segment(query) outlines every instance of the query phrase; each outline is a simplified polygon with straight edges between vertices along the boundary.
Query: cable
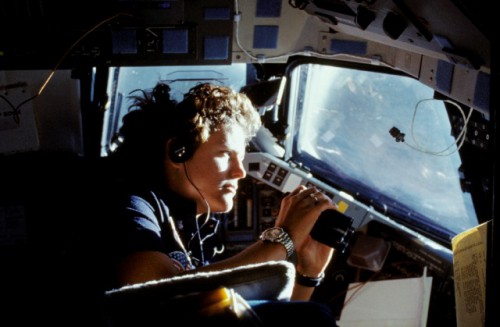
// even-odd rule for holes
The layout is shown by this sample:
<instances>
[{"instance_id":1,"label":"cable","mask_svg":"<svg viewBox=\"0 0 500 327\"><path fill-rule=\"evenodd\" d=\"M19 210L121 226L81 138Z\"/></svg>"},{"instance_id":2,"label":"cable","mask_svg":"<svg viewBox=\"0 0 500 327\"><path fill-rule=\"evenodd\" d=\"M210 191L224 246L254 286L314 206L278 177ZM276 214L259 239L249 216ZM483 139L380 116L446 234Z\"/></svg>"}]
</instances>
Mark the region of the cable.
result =
<instances>
[{"instance_id":1,"label":"cable","mask_svg":"<svg viewBox=\"0 0 500 327\"><path fill-rule=\"evenodd\" d=\"M337 294L331 298L329 299L327 303L331 303L335 300L340 296L343 295L347 295L348 291L355 290L350 294L349 298L345 298L344 301L343 307L347 306L349 303L361 289L365 286L376 277L380 274L380 271L378 271L373 274L365 281L359 282L356 284ZM358 267L358 271L359 273L359 269Z\"/></svg>"},{"instance_id":2,"label":"cable","mask_svg":"<svg viewBox=\"0 0 500 327\"><path fill-rule=\"evenodd\" d=\"M466 116L463 110L456 102L449 100L442 100L445 102L450 104L454 106L458 109L461 114L464 121L464 125L462 129L454 141L444 149L439 151L429 151L427 150L419 144L415 136L414 130L415 120L418 108L421 102L435 100L437 99L422 99L416 103L412 119L411 126L411 134L415 145L412 145L405 142L406 145L415 150L428 154L439 156L448 156L458 151L462 146L466 138L467 125L474 109L470 108L468 115ZM451 152L446 152L454 145L457 147Z\"/></svg>"},{"instance_id":3,"label":"cable","mask_svg":"<svg viewBox=\"0 0 500 327\"><path fill-rule=\"evenodd\" d=\"M21 102L21 103L14 107L14 119L18 125L19 123L19 111L20 107L42 94L44 90L63 61L67 56L73 48L74 48L86 37L91 33L100 27L104 24L122 15L125 15L133 17L133 15L126 13L119 13L106 19L102 21L89 30L85 33L79 38L70 46L59 60L51 71L49 75L35 94L29 98ZM3 96L1 97L5 100ZM17 120L15 119L17 115Z\"/></svg>"},{"instance_id":4,"label":"cable","mask_svg":"<svg viewBox=\"0 0 500 327\"><path fill-rule=\"evenodd\" d=\"M190 183L196 190L203 200L204 200L207 211L207 217L211 216L210 215L210 206L208 202L202 193L199 189L194 183L191 179L188 171L186 163L184 162L183 164L185 173L187 178ZM207 218L206 220L208 220Z\"/></svg>"},{"instance_id":5,"label":"cable","mask_svg":"<svg viewBox=\"0 0 500 327\"><path fill-rule=\"evenodd\" d=\"M8 113L10 114L11 113L13 117L14 122L18 125L19 125L20 121L19 115L20 111L10 102L8 98L0 94L0 98L3 99L12 110L11 112L5 112L4 115Z\"/></svg>"},{"instance_id":6,"label":"cable","mask_svg":"<svg viewBox=\"0 0 500 327\"><path fill-rule=\"evenodd\" d=\"M195 216L195 221L197 230L195 234L191 238L188 242L187 247L190 248L190 244L197 235L200 245L200 250L201 260L204 265L205 262L204 257L203 242L209 237L215 234L215 232L211 234L208 235L202 239L201 236L201 229L209 222L210 214L210 206L208 202L202 193L199 189L191 179L185 161L183 163L185 174L187 178L190 183L196 190L203 200L205 204L207 210L206 214L206 218L203 224L199 226L198 216Z\"/></svg>"},{"instance_id":7,"label":"cable","mask_svg":"<svg viewBox=\"0 0 500 327\"><path fill-rule=\"evenodd\" d=\"M291 52L280 55L268 57L262 56L254 56L247 50L242 46L239 37L239 25L241 18L242 13L239 10L238 0L234 0L235 13L234 17L235 29L235 39L237 46L241 49L243 53L251 59L260 63L272 60L277 60L286 59L291 56L310 56L318 58L327 59L332 59L340 57L349 58L355 59L356 63L360 60L365 61L372 64L377 63L375 64L395 69L400 70L396 67L380 60L380 58L369 58L361 56L349 54L342 53L332 54L324 54L317 52L308 50Z\"/></svg>"},{"instance_id":8,"label":"cable","mask_svg":"<svg viewBox=\"0 0 500 327\"><path fill-rule=\"evenodd\" d=\"M115 19L116 18L122 15L133 17L133 15L132 14L124 13L119 13L117 14L112 16L102 21L89 30L85 33L73 43L63 55L57 63L53 69L49 76L43 84L35 96L37 96L41 94L55 72L59 67L63 61L67 56L73 48L74 48L86 37L91 33L100 27L104 24Z\"/></svg>"}]
</instances>

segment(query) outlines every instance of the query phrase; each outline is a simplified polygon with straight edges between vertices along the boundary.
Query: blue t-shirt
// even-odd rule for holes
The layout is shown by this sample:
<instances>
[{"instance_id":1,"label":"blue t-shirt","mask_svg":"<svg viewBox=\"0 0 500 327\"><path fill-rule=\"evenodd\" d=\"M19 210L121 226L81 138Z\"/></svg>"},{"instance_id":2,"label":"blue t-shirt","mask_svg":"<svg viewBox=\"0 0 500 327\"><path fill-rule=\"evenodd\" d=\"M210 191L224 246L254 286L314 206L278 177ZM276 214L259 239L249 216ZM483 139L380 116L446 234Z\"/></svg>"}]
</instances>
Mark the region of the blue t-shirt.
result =
<instances>
[{"instance_id":1,"label":"blue t-shirt","mask_svg":"<svg viewBox=\"0 0 500 327\"><path fill-rule=\"evenodd\" d=\"M161 189L129 187L117 184L117 187L100 189L80 200L82 204L68 219L78 217L79 221L63 256L63 263L61 270L64 303L68 305L64 310L69 317L81 317L82 326L87 322L94 327L97 321L105 322L100 315L104 292L120 287L114 283L116 265L122 257L138 251L159 251L168 255L180 269L190 270L215 260L214 255L221 252L222 242L217 231L219 221L213 216L207 220L203 214L196 220L196 203L187 200L170 191Z\"/></svg>"},{"instance_id":2,"label":"blue t-shirt","mask_svg":"<svg viewBox=\"0 0 500 327\"><path fill-rule=\"evenodd\" d=\"M209 263L214 259L213 254L218 253L217 248L222 246L221 242L215 237L219 221L214 217L207 218L204 214L197 218L195 203L187 200L170 191L158 191L149 189L124 195L117 201L115 211L119 213L111 220L109 235L113 235L109 255L112 259L137 251L151 250L163 252L171 258L180 270L189 270Z\"/></svg>"},{"instance_id":3,"label":"blue t-shirt","mask_svg":"<svg viewBox=\"0 0 500 327\"><path fill-rule=\"evenodd\" d=\"M113 189L101 192L100 200L92 201L90 205L84 205L81 210L85 212L83 221L73 237L65 257L68 270L67 275L70 283L76 283L85 292L93 291L99 293L119 287L114 283L116 264L124 257L137 251L159 251L169 256L180 270L190 270L217 260L216 255L222 252L223 244L218 231L219 219L213 216L206 219L206 214L196 218L196 202L187 200L168 190L149 188L129 188L121 185Z\"/></svg>"},{"instance_id":4,"label":"blue t-shirt","mask_svg":"<svg viewBox=\"0 0 500 327\"><path fill-rule=\"evenodd\" d=\"M218 221L214 216L206 220L203 215L197 223L195 203L182 198L172 192L150 188L130 192L125 188L119 188L111 192L107 191L101 208L90 208L87 227L79 230L79 237L74 239L77 251L69 251L76 269L68 276L72 285L68 290L68 295L64 297L67 305L63 310L71 319L70 326L75 324L74 317L78 317L76 323L82 326L90 326L107 327L109 318L102 303L104 292L118 286L113 284L113 269L122 257L134 252L147 250L160 251L168 255L180 269L193 269L216 259L214 255L221 252L222 243L216 233ZM336 326L334 318L326 305L312 302L295 302L266 301L251 303L252 307L266 325L303 321L318 326Z\"/></svg>"}]
</instances>

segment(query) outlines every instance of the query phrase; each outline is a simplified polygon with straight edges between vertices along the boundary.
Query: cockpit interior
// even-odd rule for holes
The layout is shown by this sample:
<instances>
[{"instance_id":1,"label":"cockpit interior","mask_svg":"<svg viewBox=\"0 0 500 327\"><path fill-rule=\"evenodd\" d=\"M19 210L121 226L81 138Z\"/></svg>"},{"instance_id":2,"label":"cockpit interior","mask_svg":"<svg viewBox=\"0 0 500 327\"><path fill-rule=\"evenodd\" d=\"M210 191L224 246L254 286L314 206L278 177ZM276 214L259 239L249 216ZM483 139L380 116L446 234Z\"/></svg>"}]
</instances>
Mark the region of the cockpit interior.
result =
<instances>
[{"instance_id":1,"label":"cockpit interior","mask_svg":"<svg viewBox=\"0 0 500 327\"><path fill-rule=\"evenodd\" d=\"M334 201L341 214L335 226L326 225L317 233L336 249L324 282L314 291L313 300L328 304L338 317L340 326L366 326L351 317L364 314L348 307L367 307L368 298L350 299L355 285L412 279L425 283L425 277L433 277L425 293L414 295L421 307L413 324L392 324L405 309L404 304L387 314L386 326L471 326L465 322L480 321L479 326L492 326L496 315L493 306L497 250L495 221L498 214L497 113L498 97L493 87L498 80L493 49L492 5L486 1L452 0L212 0L206 1L176 0L27 1L3 0L0 7L0 165L2 172L0 202L0 295L12 316L6 326L20 326L32 319L57 323L57 300L44 303L58 279L58 261L79 215L74 200L93 189L88 185L97 175L93 169L119 145L122 119L130 110L130 98L137 90L151 88L160 81L169 84L176 101L193 86L205 82L225 85L248 95L262 119L262 127L249 145L244 161L247 176L242 180L232 212L219 215L227 256L240 251L256 240L263 230L274 225L282 196L300 185L315 186ZM454 239L485 225L483 252L474 256L480 275L467 275L465 266L459 266ZM389 301L399 286L387 286L378 292L378 302ZM461 286L466 294L456 298Z\"/></svg>"}]
</instances>

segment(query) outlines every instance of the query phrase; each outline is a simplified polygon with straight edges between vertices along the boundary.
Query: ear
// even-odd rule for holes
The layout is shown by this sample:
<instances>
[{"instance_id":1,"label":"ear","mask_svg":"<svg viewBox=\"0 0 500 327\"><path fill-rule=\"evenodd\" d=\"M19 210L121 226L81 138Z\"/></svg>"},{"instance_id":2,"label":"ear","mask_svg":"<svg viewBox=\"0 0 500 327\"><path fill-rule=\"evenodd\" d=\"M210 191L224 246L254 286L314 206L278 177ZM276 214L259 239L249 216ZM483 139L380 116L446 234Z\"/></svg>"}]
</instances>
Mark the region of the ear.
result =
<instances>
[{"instance_id":1,"label":"ear","mask_svg":"<svg viewBox=\"0 0 500 327\"><path fill-rule=\"evenodd\" d=\"M190 159L194 152L193 144L186 138L178 138L172 138L169 142L168 150L167 154L168 154L170 160L177 163L182 163Z\"/></svg>"},{"instance_id":2,"label":"ear","mask_svg":"<svg viewBox=\"0 0 500 327\"><path fill-rule=\"evenodd\" d=\"M170 139L166 142L166 146L165 157L164 159L166 164L174 168L180 169L183 165L183 162L179 162L179 160L172 160L172 155L174 154L175 156L175 149L176 143L174 139Z\"/></svg>"}]
</instances>

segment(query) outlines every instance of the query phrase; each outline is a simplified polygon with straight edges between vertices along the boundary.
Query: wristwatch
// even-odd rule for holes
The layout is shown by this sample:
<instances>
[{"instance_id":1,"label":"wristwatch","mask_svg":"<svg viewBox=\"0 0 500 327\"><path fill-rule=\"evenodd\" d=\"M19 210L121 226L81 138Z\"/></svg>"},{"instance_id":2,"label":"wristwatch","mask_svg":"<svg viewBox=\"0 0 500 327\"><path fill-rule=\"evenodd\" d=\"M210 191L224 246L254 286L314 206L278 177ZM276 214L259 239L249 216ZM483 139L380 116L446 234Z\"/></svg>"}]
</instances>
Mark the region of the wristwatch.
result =
<instances>
[{"instance_id":1,"label":"wristwatch","mask_svg":"<svg viewBox=\"0 0 500 327\"><path fill-rule=\"evenodd\" d=\"M308 287L316 287L320 285L323 281L325 277L325 275L323 271L318 277L311 277L304 275L303 275L297 271L296 272L296 276L295 281L300 285Z\"/></svg>"},{"instance_id":2,"label":"wristwatch","mask_svg":"<svg viewBox=\"0 0 500 327\"><path fill-rule=\"evenodd\" d=\"M291 257L295 250L294 244L288 233L281 227L273 227L267 229L263 231L259 238L263 241L266 242L280 243L285 247L287 254L287 259Z\"/></svg>"}]
</instances>

